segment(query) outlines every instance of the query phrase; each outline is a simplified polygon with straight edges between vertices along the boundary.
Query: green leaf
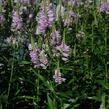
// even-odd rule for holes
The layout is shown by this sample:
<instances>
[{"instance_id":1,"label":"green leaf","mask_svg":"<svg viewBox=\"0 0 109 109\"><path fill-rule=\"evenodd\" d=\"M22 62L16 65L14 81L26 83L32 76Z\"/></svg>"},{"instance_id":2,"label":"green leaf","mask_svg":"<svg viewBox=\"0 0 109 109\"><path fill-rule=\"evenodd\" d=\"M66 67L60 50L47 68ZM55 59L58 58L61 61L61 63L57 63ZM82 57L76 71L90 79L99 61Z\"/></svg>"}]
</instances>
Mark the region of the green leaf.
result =
<instances>
[{"instance_id":1,"label":"green leaf","mask_svg":"<svg viewBox=\"0 0 109 109\"><path fill-rule=\"evenodd\" d=\"M0 101L0 109L2 109L2 105Z\"/></svg>"},{"instance_id":2,"label":"green leaf","mask_svg":"<svg viewBox=\"0 0 109 109\"><path fill-rule=\"evenodd\" d=\"M8 101L8 96L6 95L1 95L0 98L0 102L3 103L7 103Z\"/></svg>"},{"instance_id":3,"label":"green leaf","mask_svg":"<svg viewBox=\"0 0 109 109\"><path fill-rule=\"evenodd\" d=\"M30 64L32 62L26 61L21 61L20 64L24 64L25 65L26 64Z\"/></svg>"},{"instance_id":4,"label":"green leaf","mask_svg":"<svg viewBox=\"0 0 109 109\"><path fill-rule=\"evenodd\" d=\"M50 95L47 95L48 107L48 109L57 109L56 106L57 108L56 104L55 99L53 100L48 96Z\"/></svg>"},{"instance_id":5,"label":"green leaf","mask_svg":"<svg viewBox=\"0 0 109 109\"><path fill-rule=\"evenodd\" d=\"M104 81L106 80L97 80L96 82L106 89L108 89L109 91L109 84Z\"/></svg>"},{"instance_id":6,"label":"green leaf","mask_svg":"<svg viewBox=\"0 0 109 109\"><path fill-rule=\"evenodd\" d=\"M66 109L71 105L69 104L64 104L62 108L61 106L61 109Z\"/></svg>"},{"instance_id":7,"label":"green leaf","mask_svg":"<svg viewBox=\"0 0 109 109\"><path fill-rule=\"evenodd\" d=\"M102 103L103 109L107 109L105 107L105 95L102 95Z\"/></svg>"}]
</instances>

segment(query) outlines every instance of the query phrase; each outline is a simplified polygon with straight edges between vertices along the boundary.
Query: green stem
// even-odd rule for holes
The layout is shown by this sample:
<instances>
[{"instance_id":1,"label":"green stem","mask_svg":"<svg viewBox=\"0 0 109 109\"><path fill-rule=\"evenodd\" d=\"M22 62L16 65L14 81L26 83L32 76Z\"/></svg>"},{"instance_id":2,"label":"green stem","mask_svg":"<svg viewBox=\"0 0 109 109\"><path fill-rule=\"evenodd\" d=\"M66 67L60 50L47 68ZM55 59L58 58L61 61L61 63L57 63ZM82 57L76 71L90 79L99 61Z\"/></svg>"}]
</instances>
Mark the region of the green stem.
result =
<instances>
[{"instance_id":1,"label":"green stem","mask_svg":"<svg viewBox=\"0 0 109 109\"><path fill-rule=\"evenodd\" d=\"M33 36L31 34L31 44L33 49L35 49L35 44Z\"/></svg>"},{"instance_id":2,"label":"green stem","mask_svg":"<svg viewBox=\"0 0 109 109\"><path fill-rule=\"evenodd\" d=\"M8 91L8 95L9 97L10 90L12 79L13 74L14 62L12 62L11 69L11 73L9 83Z\"/></svg>"},{"instance_id":3,"label":"green stem","mask_svg":"<svg viewBox=\"0 0 109 109\"><path fill-rule=\"evenodd\" d=\"M105 78L106 82L109 80L106 79L108 79L107 66L107 58L106 60L107 54L107 36L106 31L107 33L106 28L106 24L105 27L105 76L106 80Z\"/></svg>"},{"instance_id":4,"label":"green stem","mask_svg":"<svg viewBox=\"0 0 109 109\"><path fill-rule=\"evenodd\" d=\"M102 103L103 109L107 109L105 107L105 95L102 95Z\"/></svg>"},{"instance_id":5,"label":"green stem","mask_svg":"<svg viewBox=\"0 0 109 109\"><path fill-rule=\"evenodd\" d=\"M92 41L91 44L92 45L92 58L93 58L93 52L94 52L94 23L95 23L96 19L94 19L94 21L92 22L92 35L91 36L92 37L91 41ZM91 72L90 72L90 75L92 79L92 76L93 76L93 61L91 61ZM93 8L94 8L94 3L93 3ZM95 11L93 12L95 16ZM96 17L95 18L96 18Z\"/></svg>"},{"instance_id":6,"label":"green stem","mask_svg":"<svg viewBox=\"0 0 109 109\"><path fill-rule=\"evenodd\" d=\"M47 8L46 10L47 5L46 7L47 3L46 5L46 0L44 0L44 13L46 17L47 15Z\"/></svg>"},{"instance_id":7,"label":"green stem","mask_svg":"<svg viewBox=\"0 0 109 109\"><path fill-rule=\"evenodd\" d=\"M11 72L10 76L8 89L7 98L9 99L10 92L12 79L13 75L14 63L14 59L13 59L11 67ZM7 108L7 103L5 107Z\"/></svg>"},{"instance_id":8,"label":"green stem","mask_svg":"<svg viewBox=\"0 0 109 109\"><path fill-rule=\"evenodd\" d=\"M37 95L36 96L36 103L37 103L35 108L38 109L39 97L39 92L40 94L39 89L39 76L36 81L36 87L37 85L36 91ZM38 76L39 74L39 69L38 71Z\"/></svg>"},{"instance_id":9,"label":"green stem","mask_svg":"<svg viewBox=\"0 0 109 109\"><path fill-rule=\"evenodd\" d=\"M59 68L60 64L59 66L60 63L58 59L57 66L58 70Z\"/></svg>"},{"instance_id":10,"label":"green stem","mask_svg":"<svg viewBox=\"0 0 109 109\"><path fill-rule=\"evenodd\" d=\"M64 45L65 43L65 38L66 40L65 35L65 33L66 31L64 27L63 37L63 41L62 41Z\"/></svg>"}]
</instances>

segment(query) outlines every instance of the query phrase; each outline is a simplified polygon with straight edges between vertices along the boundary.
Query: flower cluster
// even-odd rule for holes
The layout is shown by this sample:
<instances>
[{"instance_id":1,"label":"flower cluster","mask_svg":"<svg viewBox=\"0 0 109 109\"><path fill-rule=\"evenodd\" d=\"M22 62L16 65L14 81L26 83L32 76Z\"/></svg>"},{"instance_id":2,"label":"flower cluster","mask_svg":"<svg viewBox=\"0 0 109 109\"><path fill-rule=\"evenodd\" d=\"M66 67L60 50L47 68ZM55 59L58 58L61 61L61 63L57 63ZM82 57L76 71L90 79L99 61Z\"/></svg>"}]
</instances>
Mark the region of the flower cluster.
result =
<instances>
[{"instance_id":1,"label":"flower cluster","mask_svg":"<svg viewBox=\"0 0 109 109\"><path fill-rule=\"evenodd\" d=\"M62 56L62 60L66 62L67 61L68 61L69 54L70 52L70 47L63 43L60 44L62 45L60 45L55 48L60 52Z\"/></svg>"},{"instance_id":2,"label":"flower cluster","mask_svg":"<svg viewBox=\"0 0 109 109\"><path fill-rule=\"evenodd\" d=\"M62 40L60 32L55 30L55 31L50 34L50 43L51 47L54 47L61 44L62 41L61 38Z\"/></svg>"},{"instance_id":3,"label":"flower cluster","mask_svg":"<svg viewBox=\"0 0 109 109\"><path fill-rule=\"evenodd\" d=\"M41 43L42 45L39 49L39 47L35 45L34 49L30 44L29 49L29 54L32 62L34 66L34 68L40 68L45 69L49 66L52 61L48 61L48 58L49 56L46 51L46 47L47 49L51 48L53 54L51 55L56 59L61 57L61 59L65 62L67 62L69 58L70 52L70 46L66 45L63 41L62 39L61 32L55 29L55 26L52 24L55 24L55 21L59 20L60 16L62 17L62 21L64 25L65 26L69 26L72 22L73 20L71 19L76 17L76 15L73 11L69 10L70 11L65 10L65 4L64 6L65 1L63 1L62 6L58 4L56 9L53 8L53 4L51 1L47 0L43 1L40 3L40 7L38 7L39 11L38 14L35 15L34 8L31 4L33 4L37 2L37 0L20 0L20 4L21 6L18 10L17 7L17 3L19 3L18 0L15 0L15 7L13 8L12 15L11 31L15 33L17 32L21 33L23 37L24 36L27 36L28 38L28 31L20 32L19 31L23 30L28 29L28 23L29 25L33 24L31 23L33 16L36 16L37 19L36 34L37 35L41 34L47 36L47 34L45 34L47 30L47 29L51 29L52 31L50 35L50 39L48 39L50 43L51 44L45 44L46 42L46 37L43 37L44 43L43 42ZM62 78L61 75L60 70L56 69L55 71L55 75L52 77L54 78L56 83L60 84L65 81L65 78ZM6 42L11 42L13 43L18 41L17 38L10 38L6 40L8 41ZM3 20L3 16L1 16L0 19L1 23ZM34 32L33 28L32 30L31 28L30 32ZM37 39L34 41L40 40L38 36ZM56 16L54 16L55 14L54 10L55 12L56 10ZM27 28L26 27L26 22L27 24ZM20 36L21 35L17 36L20 37ZM26 39L29 40L29 39L30 38ZM66 16L68 17L65 17ZM23 28L24 26L24 29Z\"/></svg>"},{"instance_id":4,"label":"flower cluster","mask_svg":"<svg viewBox=\"0 0 109 109\"><path fill-rule=\"evenodd\" d=\"M99 10L101 11L99 12L106 13L108 14L109 12L109 3L102 3L100 6Z\"/></svg>"},{"instance_id":5,"label":"flower cluster","mask_svg":"<svg viewBox=\"0 0 109 109\"><path fill-rule=\"evenodd\" d=\"M30 55L32 63L33 63L35 68L41 68L46 69L49 63L47 58L47 54L46 56L45 51L38 48L34 48L36 49L32 49L30 52Z\"/></svg>"},{"instance_id":6,"label":"flower cluster","mask_svg":"<svg viewBox=\"0 0 109 109\"><path fill-rule=\"evenodd\" d=\"M56 56L57 57L62 56L62 60L66 62L67 60L68 62L68 58L70 53L70 47L66 45L66 44L62 42L62 38L61 37L60 32L55 30L55 31L51 33L50 38L50 44L52 48L52 51L55 57Z\"/></svg>"},{"instance_id":7,"label":"flower cluster","mask_svg":"<svg viewBox=\"0 0 109 109\"><path fill-rule=\"evenodd\" d=\"M77 19L78 16L76 14L72 9L68 9L68 11L64 5L59 5L61 4L59 4L56 9L56 21L58 21L61 16L64 26L68 26L72 25L73 21L76 19ZM66 1L64 1L64 3L65 5ZM68 4L71 5L71 4L72 3ZM70 8L72 7L70 6L69 6ZM70 2L71 2L71 1L70 0Z\"/></svg>"},{"instance_id":8,"label":"flower cluster","mask_svg":"<svg viewBox=\"0 0 109 109\"><path fill-rule=\"evenodd\" d=\"M12 31L16 31L21 29L22 27L22 19L17 11L13 10L12 17L11 32Z\"/></svg>"},{"instance_id":9,"label":"flower cluster","mask_svg":"<svg viewBox=\"0 0 109 109\"><path fill-rule=\"evenodd\" d=\"M5 20L4 15L0 15L0 24L4 24L3 23Z\"/></svg>"},{"instance_id":10,"label":"flower cluster","mask_svg":"<svg viewBox=\"0 0 109 109\"><path fill-rule=\"evenodd\" d=\"M46 33L45 32L47 28L48 27L52 27L54 20L54 15L52 3L46 4L46 8L45 10L45 5L43 2L39 13L38 22L38 26L37 27L36 34ZM46 9L46 13L45 11Z\"/></svg>"},{"instance_id":11,"label":"flower cluster","mask_svg":"<svg viewBox=\"0 0 109 109\"><path fill-rule=\"evenodd\" d=\"M62 84L63 81L64 83L66 79L61 77L63 76L62 75L59 69L55 69L55 74L53 75L53 79L54 79L56 83L61 84Z\"/></svg>"},{"instance_id":12,"label":"flower cluster","mask_svg":"<svg viewBox=\"0 0 109 109\"><path fill-rule=\"evenodd\" d=\"M42 10L44 9L40 10L38 21L38 26L37 27L36 34L45 33L46 29L48 25L48 23L46 15L44 14L44 10Z\"/></svg>"},{"instance_id":13,"label":"flower cluster","mask_svg":"<svg viewBox=\"0 0 109 109\"><path fill-rule=\"evenodd\" d=\"M47 8L48 21L48 27L52 27L54 20L54 16L53 7L52 3L50 3L48 9Z\"/></svg>"}]
</instances>

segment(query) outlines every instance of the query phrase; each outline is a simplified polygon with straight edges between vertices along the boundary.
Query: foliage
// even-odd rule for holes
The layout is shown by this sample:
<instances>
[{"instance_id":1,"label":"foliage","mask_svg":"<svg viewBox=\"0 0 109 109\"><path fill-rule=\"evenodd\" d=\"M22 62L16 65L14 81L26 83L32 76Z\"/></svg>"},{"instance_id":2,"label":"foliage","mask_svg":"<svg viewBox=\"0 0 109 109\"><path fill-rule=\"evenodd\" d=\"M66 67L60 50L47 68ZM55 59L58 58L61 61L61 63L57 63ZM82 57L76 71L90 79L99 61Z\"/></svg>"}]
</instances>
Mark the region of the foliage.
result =
<instances>
[{"instance_id":1,"label":"foliage","mask_svg":"<svg viewBox=\"0 0 109 109\"><path fill-rule=\"evenodd\" d=\"M0 3L0 109L108 109L109 107L109 68L108 70L109 64L109 39L108 35L109 29L109 17L108 10L105 10L105 12L100 12L100 2L90 2L87 0L79 0L72 4L73 0L65 1L64 0L59 2L56 0L52 1L53 9L45 2L48 0L44 0L41 6L41 0L37 0L37 4L35 0L30 0L33 2L22 2L22 3L11 0ZM57 13L57 8L60 4L59 12ZM29 55L35 51L36 54ZM4 16L4 20L2 20L2 15ZM49 22L51 18L53 21ZM52 36L55 40L51 39ZM52 17L52 11L54 12ZM62 15L64 11L64 16ZM47 25L43 25L47 23L48 21ZM50 43L53 41L53 44ZM44 9L44 13L42 12ZM72 14L68 13L72 12Z\"/></svg>"}]
</instances>

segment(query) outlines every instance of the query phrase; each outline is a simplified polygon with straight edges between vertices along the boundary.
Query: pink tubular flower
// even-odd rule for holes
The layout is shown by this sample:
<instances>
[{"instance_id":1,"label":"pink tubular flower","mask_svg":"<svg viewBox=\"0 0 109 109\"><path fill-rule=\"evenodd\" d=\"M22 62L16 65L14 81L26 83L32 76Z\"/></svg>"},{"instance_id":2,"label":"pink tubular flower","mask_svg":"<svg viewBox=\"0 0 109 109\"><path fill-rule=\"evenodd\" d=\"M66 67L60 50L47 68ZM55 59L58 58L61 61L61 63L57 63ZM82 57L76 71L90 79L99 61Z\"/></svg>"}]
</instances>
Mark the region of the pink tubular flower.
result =
<instances>
[{"instance_id":1,"label":"pink tubular flower","mask_svg":"<svg viewBox=\"0 0 109 109\"><path fill-rule=\"evenodd\" d=\"M51 47L53 47L57 45L60 45L61 43L61 37L60 32L55 30L55 31L51 33L50 38L50 43Z\"/></svg>"},{"instance_id":2,"label":"pink tubular flower","mask_svg":"<svg viewBox=\"0 0 109 109\"><path fill-rule=\"evenodd\" d=\"M44 69L46 69L48 65L49 61L48 63L47 55L46 55L44 50L41 50L40 55L39 53L40 62L40 66Z\"/></svg>"},{"instance_id":3,"label":"pink tubular flower","mask_svg":"<svg viewBox=\"0 0 109 109\"><path fill-rule=\"evenodd\" d=\"M68 58L70 53L70 47L65 44L63 44L63 43L55 48L59 51L60 51L60 52L62 56L62 60L66 62L67 60L68 62Z\"/></svg>"},{"instance_id":4,"label":"pink tubular flower","mask_svg":"<svg viewBox=\"0 0 109 109\"><path fill-rule=\"evenodd\" d=\"M46 29L48 25L47 21L47 17L46 17L43 9L42 9L39 14L38 22L37 31L36 29L36 34L45 33Z\"/></svg>"},{"instance_id":5,"label":"pink tubular flower","mask_svg":"<svg viewBox=\"0 0 109 109\"><path fill-rule=\"evenodd\" d=\"M50 45L52 49L53 55L54 57L58 57L62 56L62 60L66 62L67 62L70 54L70 47L63 43L61 38L62 38L60 34L60 32L55 30L55 31L51 33L50 38Z\"/></svg>"},{"instance_id":6,"label":"pink tubular flower","mask_svg":"<svg viewBox=\"0 0 109 109\"><path fill-rule=\"evenodd\" d=\"M99 12L105 13L109 13L109 3L102 3L100 6L99 10L101 11Z\"/></svg>"},{"instance_id":7,"label":"pink tubular flower","mask_svg":"<svg viewBox=\"0 0 109 109\"><path fill-rule=\"evenodd\" d=\"M32 50L31 49L30 54L31 60L34 65L35 68L41 68L46 69L48 65L48 62L47 55L46 55L44 50L36 49Z\"/></svg>"},{"instance_id":8,"label":"pink tubular flower","mask_svg":"<svg viewBox=\"0 0 109 109\"><path fill-rule=\"evenodd\" d=\"M54 15L52 3L50 3L49 6L48 10L47 8L48 21L48 27L52 27L54 20Z\"/></svg>"},{"instance_id":9,"label":"pink tubular flower","mask_svg":"<svg viewBox=\"0 0 109 109\"><path fill-rule=\"evenodd\" d=\"M41 7L38 18L38 24L36 32L36 34L42 34L40 33L44 34L47 28L48 27L52 27L54 20L54 16L52 3L49 4L47 3L45 8L43 1L41 4ZM44 8L45 10L46 8L46 14L45 12Z\"/></svg>"},{"instance_id":10,"label":"pink tubular flower","mask_svg":"<svg viewBox=\"0 0 109 109\"><path fill-rule=\"evenodd\" d=\"M22 20L20 16L19 16L17 11L13 11L12 18L11 30L14 31L20 30L22 27Z\"/></svg>"},{"instance_id":11,"label":"pink tubular flower","mask_svg":"<svg viewBox=\"0 0 109 109\"><path fill-rule=\"evenodd\" d=\"M59 69L55 69L55 75L54 73L53 78L57 84L62 84L63 81L64 83L66 79L64 77L63 79L61 73Z\"/></svg>"},{"instance_id":12,"label":"pink tubular flower","mask_svg":"<svg viewBox=\"0 0 109 109\"><path fill-rule=\"evenodd\" d=\"M2 24L5 20L4 15L0 15L0 24Z\"/></svg>"},{"instance_id":13,"label":"pink tubular flower","mask_svg":"<svg viewBox=\"0 0 109 109\"><path fill-rule=\"evenodd\" d=\"M40 50L39 49L35 49L31 51L30 52L31 61L33 62L35 69L36 67L39 68L40 66L40 61L39 56Z\"/></svg>"}]
</instances>

